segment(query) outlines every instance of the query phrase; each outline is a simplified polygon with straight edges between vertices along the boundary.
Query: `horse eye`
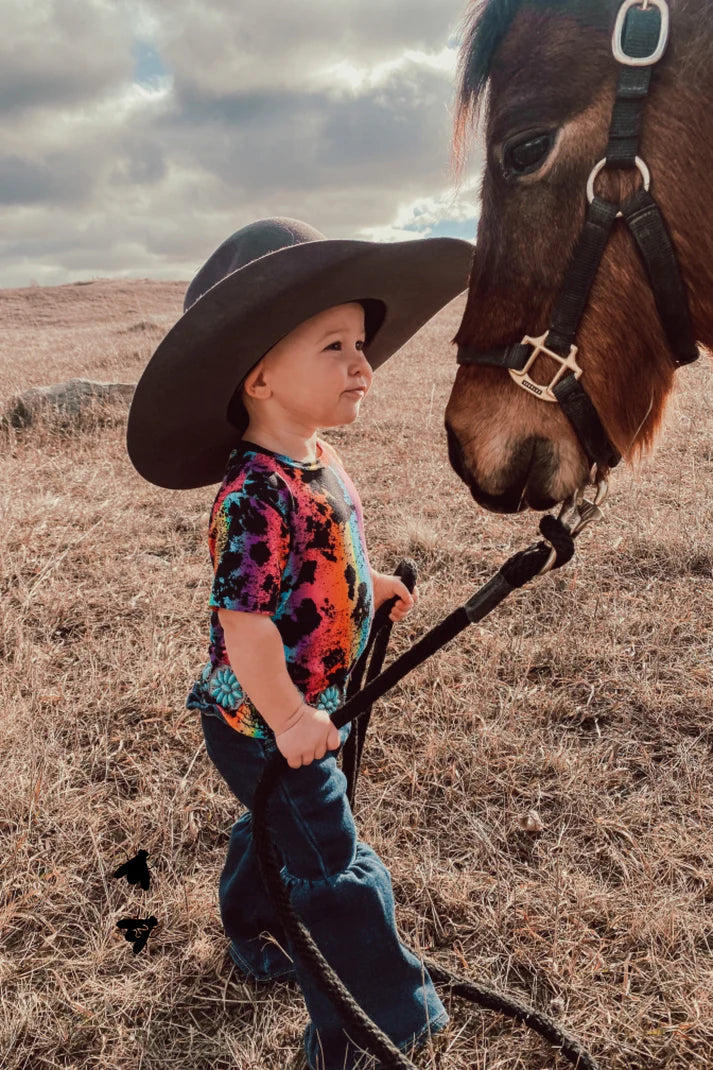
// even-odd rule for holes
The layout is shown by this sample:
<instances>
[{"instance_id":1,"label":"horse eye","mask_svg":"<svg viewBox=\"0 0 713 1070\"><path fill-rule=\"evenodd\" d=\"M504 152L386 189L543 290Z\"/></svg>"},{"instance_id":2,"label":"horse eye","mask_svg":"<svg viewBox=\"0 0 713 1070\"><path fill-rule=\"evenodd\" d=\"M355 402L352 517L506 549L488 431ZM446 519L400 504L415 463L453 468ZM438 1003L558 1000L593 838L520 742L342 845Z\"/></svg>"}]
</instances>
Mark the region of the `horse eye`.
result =
<instances>
[{"instance_id":1,"label":"horse eye","mask_svg":"<svg viewBox=\"0 0 713 1070\"><path fill-rule=\"evenodd\" d=\"M537 134L519 135L506 142L503 151L504 168L506 175L524 175L534 172L540 168L550 153L554 140L554 134L550 132Z\"/></svg>"}]
</instances>

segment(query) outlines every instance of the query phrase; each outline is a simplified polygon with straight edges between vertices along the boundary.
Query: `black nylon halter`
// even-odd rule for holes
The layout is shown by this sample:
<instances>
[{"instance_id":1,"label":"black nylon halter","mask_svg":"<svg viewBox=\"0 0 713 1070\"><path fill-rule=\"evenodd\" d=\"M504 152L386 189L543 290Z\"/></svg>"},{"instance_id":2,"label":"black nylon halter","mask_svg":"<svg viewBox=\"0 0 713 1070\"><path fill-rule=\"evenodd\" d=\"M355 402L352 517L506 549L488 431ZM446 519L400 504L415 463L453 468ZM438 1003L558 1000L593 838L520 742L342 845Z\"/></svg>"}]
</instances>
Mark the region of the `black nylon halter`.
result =
<instances>
[{"instance_id":1,"label":"black nylon halter","mask_svg":"<svg viewBox=\"0 0 713 1070\"><path fill-rule=\"evenodd\" d=\"M550 391L570 421L591 464L605 470L618 464L622 457L608 437L593 403L581 383L582 370L576 362L577 347L573 344L615 219L621 216L631 232L647 271L659 316L668 339L676 367L695 361L699 356L693 332L688 297L670 235L656 201L648 191L648 168L637 155L643 109L649 90L653 67L664 53L668 35L668 7L665 0L624 0L617 16L613 40L614 54L621 66L605 159L593 170L588 187L590 203L585 222L554 307L548 332L540 338L526 337L519 343L486 352L464 344L458 347L457 363L488 365L510 369L521 386L539 398ZM604 167L639 169L644 177L644 188L640 188L619 206L603 200L594 193L594 177ZM561 367L549 385L535 383L527 374L541 352L560 361Z\"/></svg>"}]
</instances>

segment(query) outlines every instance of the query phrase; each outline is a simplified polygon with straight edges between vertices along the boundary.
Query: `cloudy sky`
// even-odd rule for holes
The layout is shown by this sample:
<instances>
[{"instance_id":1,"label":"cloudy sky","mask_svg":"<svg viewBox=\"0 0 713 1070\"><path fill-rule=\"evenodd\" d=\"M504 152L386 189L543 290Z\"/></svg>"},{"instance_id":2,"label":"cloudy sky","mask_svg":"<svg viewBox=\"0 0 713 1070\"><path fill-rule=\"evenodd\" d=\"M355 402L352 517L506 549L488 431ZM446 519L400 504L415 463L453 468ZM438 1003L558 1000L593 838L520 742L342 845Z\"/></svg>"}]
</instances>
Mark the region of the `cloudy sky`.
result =
<instances>
[{"instance_id":1,"label":"cloudy sky","mask_svg":"<svg viewBox=\"0 0 713 1070\"><path fill-rule=\"evenodd\" d=\"M234 230L257 218L283 214L304 220L331 237L400 240L441 234L475 239L479 151L474 146L458 187L450 175L450 148L459 38L468 0L4 0L0 50L0 286L48 285L95 277L190 278L215 247Z\"/></svg>"}]
</instances>

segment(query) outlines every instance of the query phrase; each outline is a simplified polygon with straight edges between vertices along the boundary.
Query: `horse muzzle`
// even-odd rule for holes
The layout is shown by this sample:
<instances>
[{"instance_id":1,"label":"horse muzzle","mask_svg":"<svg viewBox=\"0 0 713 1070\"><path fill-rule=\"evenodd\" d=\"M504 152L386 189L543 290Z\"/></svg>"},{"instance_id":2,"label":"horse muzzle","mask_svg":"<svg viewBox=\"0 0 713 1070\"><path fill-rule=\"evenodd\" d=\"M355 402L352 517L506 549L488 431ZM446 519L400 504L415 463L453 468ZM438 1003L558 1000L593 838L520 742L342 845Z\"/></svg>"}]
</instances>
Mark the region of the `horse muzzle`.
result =
<instances>
[{"instance_id":1,"label":"horse muzzle","mask_svg":"<svg viewBox=\"0 0 713 1070\"><path fill-rule=\"evenodd\" d=\"M491 511L501 513L516 513L531 509L543 512L554 507L583 482L583 473L578 471L571 486L562 491L562 482L559 476L558 452L553 442L543 437L532 436L521 439L513 444L496 470L489 472L486 478L475 473L458 438L450 426L446 424L448 454L452 468L468 487L476 503Z\"/></svg>"}]
</instances>

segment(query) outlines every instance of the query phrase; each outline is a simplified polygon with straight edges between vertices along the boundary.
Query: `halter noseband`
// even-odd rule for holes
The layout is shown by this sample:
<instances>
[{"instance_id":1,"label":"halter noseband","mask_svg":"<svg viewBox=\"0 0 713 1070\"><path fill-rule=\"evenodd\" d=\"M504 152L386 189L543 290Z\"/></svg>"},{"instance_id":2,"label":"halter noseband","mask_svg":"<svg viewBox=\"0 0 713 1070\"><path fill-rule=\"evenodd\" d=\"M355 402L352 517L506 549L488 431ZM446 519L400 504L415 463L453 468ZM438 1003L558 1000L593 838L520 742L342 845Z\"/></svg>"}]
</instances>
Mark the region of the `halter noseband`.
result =
<instances>
[{"instance_id":1,"label":"halter noseband","mask_svg":"<svg viewBox=\"0 0 713 1070\"><path fill-rule=\"evenodd\" d=\"M663 57L669 38L669 9L666 0L624 0L617 14L612 39L612 53L621 67L605 158L595 165L586 184L589 207L583 228L554 307L548 331L537 339L526 335L520 343L484 352L463 344L458 347L457 363L488 365L506 368L517 385L541 400L558 403L570 421L591 464L605 470L618 464L622 457L607 436L597 411L581 382L583 370L577 362L576 334L615 219L623 218L633 236L646 267L657 310L672 350L676 367L695 361L699 355L693 332L688 298L670 236L658 205L649 192L651 174L638 153L642 112L649 90L653 66ZM643 185L619 206L600 199L594 191L595 180L603 167L639 169ZM542 354L554 359L560 366L549 384L540 384L531 379L530 369Z\"/></svg>"}]
</instances>

